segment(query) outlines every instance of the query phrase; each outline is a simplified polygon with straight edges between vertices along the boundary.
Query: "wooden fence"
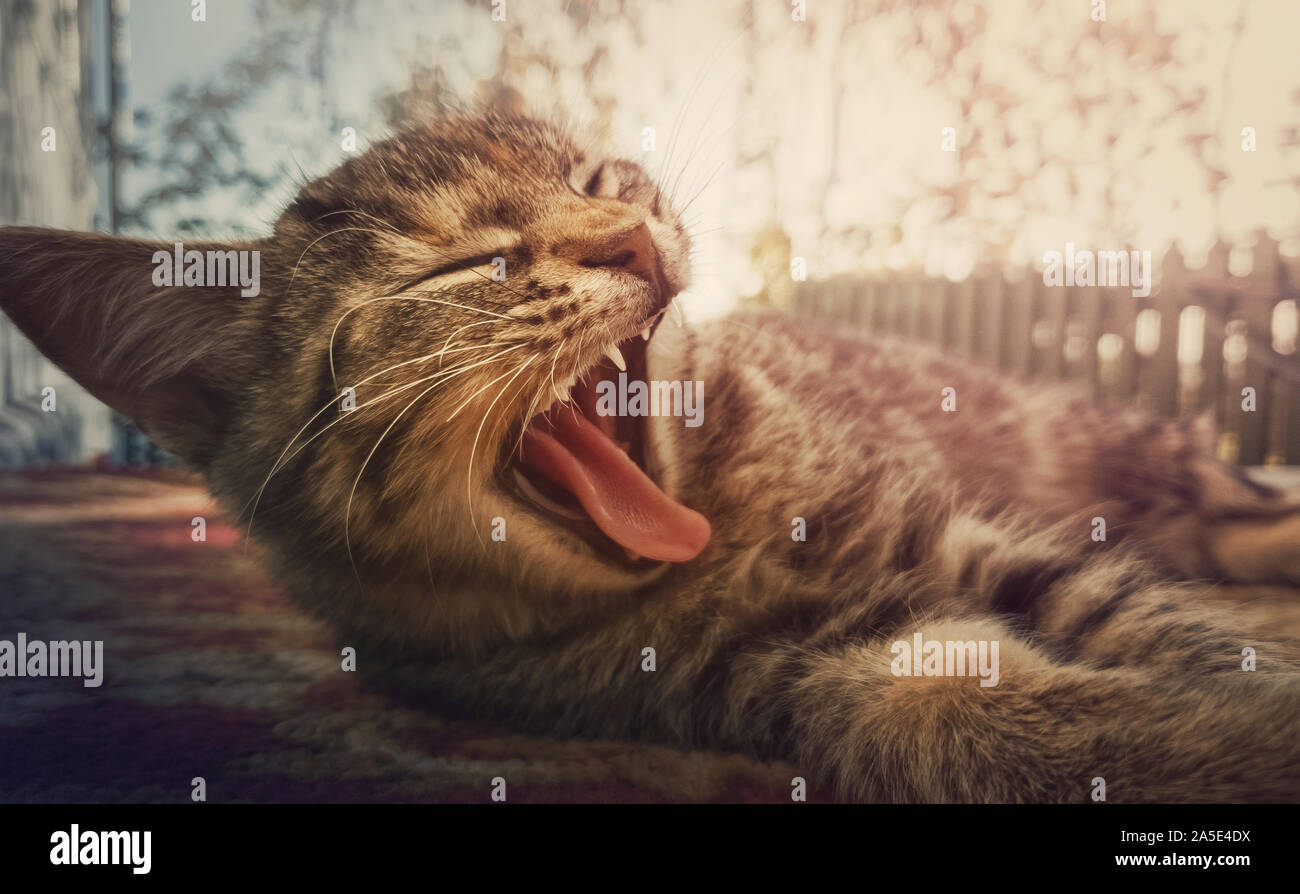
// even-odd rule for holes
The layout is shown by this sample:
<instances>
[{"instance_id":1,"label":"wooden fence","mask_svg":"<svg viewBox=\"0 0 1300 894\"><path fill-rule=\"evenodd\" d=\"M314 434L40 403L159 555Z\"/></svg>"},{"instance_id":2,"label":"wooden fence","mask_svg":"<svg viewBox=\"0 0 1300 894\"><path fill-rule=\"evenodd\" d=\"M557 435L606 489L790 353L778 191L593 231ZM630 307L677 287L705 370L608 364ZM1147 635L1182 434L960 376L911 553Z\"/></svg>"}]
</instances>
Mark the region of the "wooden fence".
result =
<instances>
[{"instance_id":1,"label":"wooden fence","mask_svg":"<svg viewBox=\"0 0 1300 894\"><path fill-rule=\"evenodd\" d=\"M1230 276L1228 246L1216 244L1202 268L1190 271L1176 248L1165 254L1148 297L1134 297L1132 287L1048 286L1034 270L1013 278L1001 272L980 272L961 282L900 274L877 277L854 274L796 284L795 310L808 316L930 342L1023 376L1077 381L1090 387L1098 401L1136 405L1165 417L1213 411L1220 435L1219 456L1244 465L1300 465L1300 360L1296 353L1296 310L1300 289L1300 260L1281 256L1277 242L1260 233L1253 251L1253 269L1249 276ZM1245 389L1254 388L1254 410L1250 406Z\"/></svg>"}]
</instances>

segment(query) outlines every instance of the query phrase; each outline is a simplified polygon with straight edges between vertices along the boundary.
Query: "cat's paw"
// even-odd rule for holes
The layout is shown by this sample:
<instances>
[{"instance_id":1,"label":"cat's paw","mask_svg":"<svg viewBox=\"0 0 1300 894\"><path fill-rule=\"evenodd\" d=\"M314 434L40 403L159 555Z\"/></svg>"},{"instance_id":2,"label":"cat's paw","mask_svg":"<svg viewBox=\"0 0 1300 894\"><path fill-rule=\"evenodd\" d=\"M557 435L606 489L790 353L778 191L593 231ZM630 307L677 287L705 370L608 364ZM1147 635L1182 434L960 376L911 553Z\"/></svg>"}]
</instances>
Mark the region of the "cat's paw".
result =
<instances>
[{"instance_id":1,"label":"cat's paw","mask_svg":"<svg viewBox=\"0 0 1300 894\"><path fill-rule=\"evenodd\" d=\"M1219 522L1209 530L1206 545L1218 568L1232 581L1244 583L1277 583L1300 586L1300 509L1289 514L1269 519L1244 519Z\"/></svg>"}]
</instances>

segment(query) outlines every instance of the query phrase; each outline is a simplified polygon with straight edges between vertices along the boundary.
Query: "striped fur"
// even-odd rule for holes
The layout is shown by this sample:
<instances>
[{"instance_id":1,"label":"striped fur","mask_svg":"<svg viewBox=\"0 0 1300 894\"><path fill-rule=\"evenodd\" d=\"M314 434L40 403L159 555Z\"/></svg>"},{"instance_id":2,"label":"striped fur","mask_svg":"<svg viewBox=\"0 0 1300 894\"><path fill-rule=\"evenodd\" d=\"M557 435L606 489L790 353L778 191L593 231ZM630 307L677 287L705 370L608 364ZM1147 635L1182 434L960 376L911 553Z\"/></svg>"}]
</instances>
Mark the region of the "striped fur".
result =
<instances>
[{"instance_id":1,"label":"striped fur","mask_svg":"<svg viewBox=\"0 0 1300 894\"><path fill-rule=\"evenodd\" d=\"M547 124L491 113L413 129L307 186L263 242L263 295L241 300L214 289L150 289L147 243L24 229L0 230L3 307L55 361L202 471L216 494L265 547L266 558L304 606L331 622L371 680L446 711L486 714L550 735L635 738L788 759L820 790L845 799L952 801L1086 801L1100 776L1112 801L1290 801L1300 798L1300 631L1255 623L1220 599L1223 583L1300 585L1300 516L1289 498L1246 481L1206 456L1203 431L1095 407L1066 389L1024 385L906 344L843 335L776 315L740 315L699 327L661 326L648 347L651 378L704 381L708 400L702 427L651 419L653 473L666 490L710 518L715 537L698 560L672 567L618 562L598 553L502 488L496 472L550 376L586 368L645 298L579 263L581 247L633 223L650 224L671 292L685 287L688 238L669 200L631 163L606 164ZM357 390L364 412L311 418L345 384L455 344L482 358L499 345L520 345L520 367L493 361L419 401L379 401L388 385L412 382L425 361ZM998 640L1002 663L999 686L982 689L971 678L893 676L890 644L920 631L929 639ZM501 250L511 272L503 285L456 270L434 290L414 284L431 268ZM491 518L508 519L507 542L483 542ZM955 388L957 410L942 410L940 389ZM1096 516L1107 520L1107 540L1090 538ZM1242 671L1244 648L1256 650L1258 670ZM643 649L656 650L656 671L641 670ZM806 520L807 540L791 537L795 518Z\"/></svg>"}]
</instances>

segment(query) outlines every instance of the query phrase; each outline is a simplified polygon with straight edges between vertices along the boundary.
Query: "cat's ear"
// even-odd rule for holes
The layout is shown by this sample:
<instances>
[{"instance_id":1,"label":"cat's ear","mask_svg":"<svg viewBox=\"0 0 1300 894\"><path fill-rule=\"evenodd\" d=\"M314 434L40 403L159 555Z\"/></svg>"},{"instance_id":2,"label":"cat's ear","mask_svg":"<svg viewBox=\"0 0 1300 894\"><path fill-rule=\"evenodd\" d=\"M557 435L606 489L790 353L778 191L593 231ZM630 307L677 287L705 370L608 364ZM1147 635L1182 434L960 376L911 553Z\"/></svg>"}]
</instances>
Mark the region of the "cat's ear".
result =
<instances>
[{"instance_id":1,"label":"cat's ear","mask_svg":"<svg viewBox=\"0 0 1300 894\"><path fill-rule=\"evenodd\" d=\"M101 235L34 228L0 228L0 308L33 342L39 350L102 401L131 418L158 444L200 468L207 467L258 360L256 310L263 300L247 293L260 292L260 254L254 245L183 244L178 260L176 245Z\"/></svg>"}]
</instances>

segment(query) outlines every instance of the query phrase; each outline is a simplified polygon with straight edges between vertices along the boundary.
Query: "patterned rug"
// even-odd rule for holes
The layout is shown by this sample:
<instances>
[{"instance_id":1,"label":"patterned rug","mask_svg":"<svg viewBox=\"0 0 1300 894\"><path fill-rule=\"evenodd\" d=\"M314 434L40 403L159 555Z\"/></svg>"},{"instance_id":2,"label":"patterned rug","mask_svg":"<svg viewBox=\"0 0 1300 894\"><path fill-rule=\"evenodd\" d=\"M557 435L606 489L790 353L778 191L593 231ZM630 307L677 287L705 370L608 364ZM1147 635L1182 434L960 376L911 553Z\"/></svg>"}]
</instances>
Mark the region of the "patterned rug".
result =
<instances>
[{"instance_id":1,"label":"patterned rug","mask_svg":"<svg viewBox=\"0 0 1300 894\"><path fill-rule=\"evenodd\" d=\"M50 471L0 475L0 640L102 640L104 673L98 689L69 677L0 677L0 802L188 802L200 776L209 802L490 802L493 777L504 777L508 802L788 802L793 768L760 764L741 757L605 741L561 741L518 735L491 725L448 720L389 700L340 668L340 656L324 628L301 613L265 575L237 532L225 523L200 484L178 473L106 474L88 471ZM193 516L207 519L206 542L191 539Z\"/></svg>"}]
</instances>

